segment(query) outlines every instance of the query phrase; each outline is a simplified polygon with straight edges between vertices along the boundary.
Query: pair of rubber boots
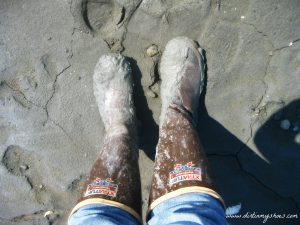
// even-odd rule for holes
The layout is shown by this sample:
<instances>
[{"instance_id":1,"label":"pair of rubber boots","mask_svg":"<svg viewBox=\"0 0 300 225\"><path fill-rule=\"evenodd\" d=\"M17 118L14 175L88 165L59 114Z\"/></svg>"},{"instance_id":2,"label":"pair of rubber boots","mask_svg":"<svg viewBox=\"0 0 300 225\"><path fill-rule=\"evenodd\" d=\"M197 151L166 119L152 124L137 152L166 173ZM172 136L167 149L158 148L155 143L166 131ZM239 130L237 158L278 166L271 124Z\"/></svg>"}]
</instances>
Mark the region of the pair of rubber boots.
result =
<instances>
[{"instance_id":1,"label":"pair of rubber boots","mask_svg":"<svg viewBox=\"0 0 300 225\"><path fill-rule=\"evenodd\" d=\"M151 189L149 199L149 211L165 200L187 193L207 193L222 201L221 197L217 193L212 182L205 155L200 142L195 126L197 122L197 113L199 98L203 88L205 67L202 51L195 42L185 37L178 37L168 42L162 56L160 67L162 110L161 108L159 141L157 147ZM106 134L103 145L98 158L94 164L84 186L82 194L73 212L84 205L97 203L109 205L124 209L139 220L141 213L141 189L138 162L138 153L135 115L132 97L133 90L132 73L130 66L126 58L120 55L111 54L102 56L95 67L94 78L94 91L100 114L106 130Z\"/></svg>"}]
</instances>

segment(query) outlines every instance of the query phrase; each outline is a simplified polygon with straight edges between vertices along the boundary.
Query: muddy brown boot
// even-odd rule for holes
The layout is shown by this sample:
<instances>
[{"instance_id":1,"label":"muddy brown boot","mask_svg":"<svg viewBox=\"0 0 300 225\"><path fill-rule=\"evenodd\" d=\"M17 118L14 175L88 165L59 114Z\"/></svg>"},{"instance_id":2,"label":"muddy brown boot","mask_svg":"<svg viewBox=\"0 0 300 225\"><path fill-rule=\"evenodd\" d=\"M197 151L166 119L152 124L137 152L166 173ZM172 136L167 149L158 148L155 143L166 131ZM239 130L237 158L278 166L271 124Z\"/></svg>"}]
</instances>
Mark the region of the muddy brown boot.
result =
<instances>
[{"instance_id":1,"label":"muddy brown boot","mask_svg":"<svg viewBox=\"0 0 300 225\"><path fill-rule=\"evenodd\" d=\"M172 40L168 43L162 57L160 69L162 81L161 89L162 105L162 110L160 120L160 126L159 141L157 146L153 177L149 200L149 212L157 205L166 200L187 193L203 193L208 194L223 202L222 198L215 190L208 167L207 160L195 127L197 116L198 102L203 86L205 65L201 49L199 49L194 41L184 37L180 37Z\"/></svg>"},{"instance_id":2,"label":"muddy brown boot","mask_svg":"<svg viewBox=\"0 0 300 225\"><path fill-rule=\"evenodd\" d=\"M113 206L125 210L140 221L141 209L141 201L140 178L138 163L138 151L136 137L136 133L134 109L132 97L132 76L130 66L123 56L115 54L102 56L95 67L94 78L94 92L101 117L105 127L106 133L103 145L98 158L92 168L89 176L84 186L81 196L72 212L73 213L83 206L98 203Z\"/></svg>"}]
</instances>

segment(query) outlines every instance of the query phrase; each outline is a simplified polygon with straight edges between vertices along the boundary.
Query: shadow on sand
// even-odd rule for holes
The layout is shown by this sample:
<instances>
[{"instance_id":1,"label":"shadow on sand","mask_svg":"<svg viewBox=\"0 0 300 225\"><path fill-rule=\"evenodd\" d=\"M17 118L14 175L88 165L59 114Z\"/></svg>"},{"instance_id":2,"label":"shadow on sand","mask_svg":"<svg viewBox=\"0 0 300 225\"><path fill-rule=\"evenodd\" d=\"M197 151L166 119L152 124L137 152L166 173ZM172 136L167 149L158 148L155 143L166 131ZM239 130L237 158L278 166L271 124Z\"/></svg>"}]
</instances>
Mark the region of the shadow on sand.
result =
<instances>
[{"instance_id":1,"label":"shadow on sand","mask_svg":"<svg viewBox=\"0 0 300 225\"><path fill-rule=\"evenodd\" d=\"M136 113L139 123L138 131L139 135L139 148L143 150L148 157L153 161L155 157L155 151L158 140L158 133L159 129L156 123L153 118L152 111L149 109L142 85L141 81L142 77L141 71L137 65L136 60L129 58L132 70L134 81L134 100L136 108Z\"/></svg>"},{"instance_id":2,"label":"shadow on sand","mask_svg":"<svg viewBox=\"0 0 300 225\"><path fill-rule=\"evenodd\" d=\"M300 121L300 100L294 101L282 108L272 115L269 118L257 131L253 136L254 143L259 152L264 158L256 154L254 150L249 148L234 135L209 115L206 109L204 98L206 91L205 87L200 101L198 125L197 129L214 172L217 186L226 203L230 205L241 202L242 206L241 215L248 213L265 214L275 213L280 214L298 214L298 219L281 220L269 219L272 224L299 224L300 215L299 206L300 198L299 194L300 186L300 145L295 142L296 132L284 130L280 128L280 120L275 120L274 116L278 117L278 113L283 118L287 118L291 121ZM134 76L135 88L134 98L136 107L137 116L141 124L139 132L140 134L140 147L151 160L154 161L156 145L158 141L158 126L153 119L152 112L148 107L146 98L142 87L141 80L142 75L134 59L130 59ZM262 223L263 219L229 219L230 224L253 224Z\"/></svg>"}]
</instances>

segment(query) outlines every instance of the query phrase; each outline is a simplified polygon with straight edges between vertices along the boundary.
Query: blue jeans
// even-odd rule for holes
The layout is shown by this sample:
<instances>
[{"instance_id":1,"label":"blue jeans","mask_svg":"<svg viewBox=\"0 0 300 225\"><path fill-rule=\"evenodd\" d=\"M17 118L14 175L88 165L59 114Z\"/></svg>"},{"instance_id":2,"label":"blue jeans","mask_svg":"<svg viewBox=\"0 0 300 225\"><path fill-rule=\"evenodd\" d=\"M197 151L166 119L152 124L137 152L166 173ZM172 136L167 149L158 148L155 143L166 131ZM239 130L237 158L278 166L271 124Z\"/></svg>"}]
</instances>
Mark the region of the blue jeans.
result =
<instances>
[{"instance_id":1,"label":"blue jeans","mask_svg":"<svg viewBox=\"0 0 300 225\"><path fill-rule=\"evenodd\" d=\"M147 225L220 225L227 224L223 207L219 201L207 194L195 193L191 193L189 194L184 194L167 200L156 206L149 214L147 220ZM139 224L138 220L125 211L116 207L99 204L95 204L82 207L71 216L67 225L138 225Z\"/></svg>"}]
</instances>

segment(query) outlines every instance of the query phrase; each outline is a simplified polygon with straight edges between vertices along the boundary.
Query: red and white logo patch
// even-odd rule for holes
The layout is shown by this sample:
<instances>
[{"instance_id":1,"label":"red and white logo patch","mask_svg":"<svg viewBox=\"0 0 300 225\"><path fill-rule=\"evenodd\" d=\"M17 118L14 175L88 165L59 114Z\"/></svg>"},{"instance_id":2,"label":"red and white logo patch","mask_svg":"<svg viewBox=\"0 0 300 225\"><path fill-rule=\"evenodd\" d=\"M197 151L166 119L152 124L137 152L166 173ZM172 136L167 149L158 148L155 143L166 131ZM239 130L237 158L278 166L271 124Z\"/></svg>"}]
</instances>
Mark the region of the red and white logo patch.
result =
<instances>
[{"instance_id":1,"label":"red and white logo patch","mask_svg":"<svg viewBox=\"0 0 300 225\"><path fill-rule=\"evenodd\" d=\"M191 180L200 181L202 180L201 172L201 168L197 167L193 167L196 165L191 162L188 163L184 165L180 164L175 164L174 169L174 170L169 173L169 184L172 185L173 185L182 181L187 181Z\"/></svg>"},{"instance_id":2,"label":"red and white logo patch","mask_svg":"<svg viewBox=\"0 0 300 225\"><path fill-rule=\"evenodd\" d=\"M112 179L110 178L104 179L106 180L101 180L101 179L97 177L94 181L95 182L90 183L88 186L84 196L85 197L93 195L103 195L112 197L116 197L116 196L118 189L118 185L113 183Z\"/></svg>"}]
</instances>

